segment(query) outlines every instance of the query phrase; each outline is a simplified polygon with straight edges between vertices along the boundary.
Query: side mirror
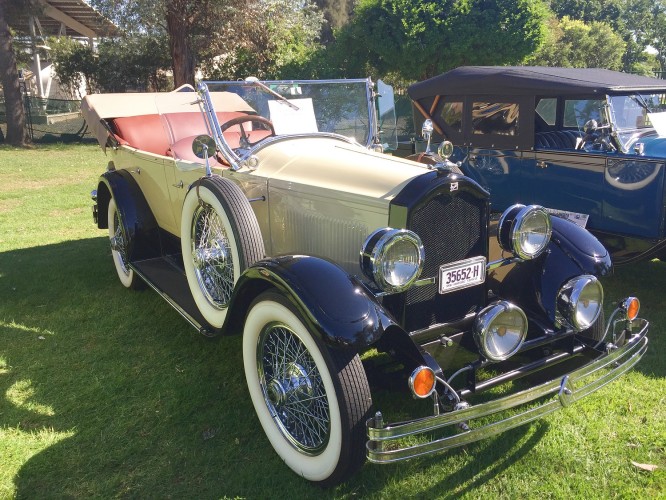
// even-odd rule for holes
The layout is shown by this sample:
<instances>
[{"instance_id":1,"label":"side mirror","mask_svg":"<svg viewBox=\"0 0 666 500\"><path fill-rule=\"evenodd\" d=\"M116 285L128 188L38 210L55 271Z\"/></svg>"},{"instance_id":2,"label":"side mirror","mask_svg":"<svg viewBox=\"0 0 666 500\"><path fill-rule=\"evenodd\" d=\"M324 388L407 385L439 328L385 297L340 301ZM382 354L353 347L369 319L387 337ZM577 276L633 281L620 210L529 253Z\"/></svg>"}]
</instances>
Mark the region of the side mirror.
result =
<instances>
[{"instance_id":1,"label":"side mirror","mask_svg":"<svg viewBox=\"0 0 666 500\"><path fill-rule=\"evenodd\" d=\"M199 135L193 140L192 149L195 156L200 159L206 159L214 153L216 149L216 144L212 137L205 135Z\"/></svg>"},{"instance_id":2,"label":"side mirror","mask_svg":"<svg viewBox=\"0 0 666 500\"><path fill-rule=\"evenodd\" d=\"M422 135L423 139L427 142L426 153L430 153L430 143L432 135L434 128L432 120L427 119L423 122L422 129Z\"/></svg>"},{"instance_id":3,"label":"side mirror","mask_svg":"<svg viewBox=\"0 0 666 500\"><path fill-rule=\"evenodd\" d=\"M193 140L192 149L193 152L196 157L205 161L206 175L208 177L212 175L211 166L210 168L209 158L211 154L215 154L216 146L214 139L207 135L203 134L198 136Z\"/></svg>"}]
</instances>

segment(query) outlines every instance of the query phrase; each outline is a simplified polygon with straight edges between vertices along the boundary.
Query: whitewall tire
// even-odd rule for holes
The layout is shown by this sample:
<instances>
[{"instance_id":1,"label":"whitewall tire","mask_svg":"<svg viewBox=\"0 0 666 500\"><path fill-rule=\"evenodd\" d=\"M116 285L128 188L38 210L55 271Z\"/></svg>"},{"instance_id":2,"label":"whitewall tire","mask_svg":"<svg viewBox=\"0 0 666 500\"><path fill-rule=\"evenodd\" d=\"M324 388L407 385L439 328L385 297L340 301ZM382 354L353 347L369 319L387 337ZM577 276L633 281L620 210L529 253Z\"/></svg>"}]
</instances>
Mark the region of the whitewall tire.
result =
<instances>
[{"instance_id":1,"label":"whitewall tire","mask_svg":"<svg viewBox=\"0 0 666 500\"><path fill-rule=\"evenodd\" d=\"M128 258L129 244L128 236L121 216L115 201L112 196L109 202L107 214L109 238L111 247L112 256L117 275L121 283L127 288L138 288L142 282L130 267Z\"/></svg>"},{"instance_id":2,"label":"whitewall tire","mask_svg":"<svg viewBox=\"0 0 666 500\"><path fill-rule=\"evenodd\" d=\"M264 256L264 247L259 225L248 201L239 187L232 182L219 176L213 176L199 180L186 195L183 206L181 221L181 246L184 266L189 287L198 309L204 318L211 326L219 328L223 325L235 283L245 269Z\"/></svg>"},{"instance_id":3,"label":"whitewall tire","mask_svg":"<svg viewBox=\"0 0 666 500\"><path fill-rule=\"evenodd\" d=\"M244 328L243 339L243 357L245 374L251 399L260 422L272 446L280 457L292 470L306 479L327 486L339 483L356 471L365 460L365 421L370 413L371 397L366 375L358 355L352 352L327 349L307 328L295 308L277 292L265 292L256 299L250 307Z\"/></svg>"}]
</instances>

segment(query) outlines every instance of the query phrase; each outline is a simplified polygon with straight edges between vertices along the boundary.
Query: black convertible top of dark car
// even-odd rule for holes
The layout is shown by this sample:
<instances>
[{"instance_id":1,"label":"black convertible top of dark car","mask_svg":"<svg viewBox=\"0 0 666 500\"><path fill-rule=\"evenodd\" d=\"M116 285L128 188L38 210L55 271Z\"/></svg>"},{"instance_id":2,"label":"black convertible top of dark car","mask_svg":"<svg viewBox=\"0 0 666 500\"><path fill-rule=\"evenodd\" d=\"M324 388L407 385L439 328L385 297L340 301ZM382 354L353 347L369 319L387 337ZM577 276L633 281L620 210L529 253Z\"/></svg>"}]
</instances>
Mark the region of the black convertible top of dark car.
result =
<instances>
[{"instance_id":1,"label":"black convertible top of dark car","mask_svg":"<svg viewBox=\"0 0 666 500\"><path fill-rule=\"evenodd\" d=\"M457 68L409 87L408 92L413 101L437 95L486 95L491 94L557 96L577 94L610 93L629 90L649 91L666 89L666 80L618 72L604 69L591 68L530 67L526 66L469 66Z\"/></svg>"}]
</instances>

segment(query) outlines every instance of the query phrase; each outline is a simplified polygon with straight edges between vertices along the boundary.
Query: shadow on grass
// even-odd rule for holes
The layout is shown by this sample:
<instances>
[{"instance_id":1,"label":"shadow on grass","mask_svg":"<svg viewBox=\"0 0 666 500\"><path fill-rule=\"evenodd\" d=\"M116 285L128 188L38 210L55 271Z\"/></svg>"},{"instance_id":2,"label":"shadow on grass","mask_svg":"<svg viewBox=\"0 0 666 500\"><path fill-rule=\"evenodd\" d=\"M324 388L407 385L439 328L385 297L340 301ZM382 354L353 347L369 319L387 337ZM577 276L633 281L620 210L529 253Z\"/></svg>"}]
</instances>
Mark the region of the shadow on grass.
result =
<instances>
[{"instance_id":1,"label":"shadow on grass","mask_svg":"<svg viewBox=\"0 0 666 500\"><path fill-rule=\"evenodd\" d=\"M95 238L2 253L0 257L0 428L39 444L16 450L17 456L36 453L18 469L14 481L18 498L107 497L183 497L212 498L242 496L247 498L385 496L387 485L407 480L425 467L443 478L424 495L437 496L462 484L466 485L454 494L469 493L529 452L547 430L546 423L522 427L497 438L435 457L385 467L366 465L357 476L334 490L323 491L295 476L277 457L260 428L246 390L241 359L241 340L238 336L211 340L203 338L153 292L126 291L117 281L106 238ZM664 370L652 364L651 374Z\"/></svg>"},{"instance_id":2,"label":"shadow on grass","mask_svg":"<svg viewBox=\"0 0 666 500\"><path fill-rule=\"evenodd\" d=\"M458 498L492 480L508 468L517 463L535 447L547 432L549 425L543 421L538 421L531 427L527 425L517 428L487 442L479 443L469 449L476 456L484 457L480 460L473 460L457 471L447 476L445 480L432 487L429 492L425 492L424 497L431 498L438 496L445 498ZM465 485L459 489L457 485ZM443 490L448 493L442 494Z\"/></svg>"}]
</instances>

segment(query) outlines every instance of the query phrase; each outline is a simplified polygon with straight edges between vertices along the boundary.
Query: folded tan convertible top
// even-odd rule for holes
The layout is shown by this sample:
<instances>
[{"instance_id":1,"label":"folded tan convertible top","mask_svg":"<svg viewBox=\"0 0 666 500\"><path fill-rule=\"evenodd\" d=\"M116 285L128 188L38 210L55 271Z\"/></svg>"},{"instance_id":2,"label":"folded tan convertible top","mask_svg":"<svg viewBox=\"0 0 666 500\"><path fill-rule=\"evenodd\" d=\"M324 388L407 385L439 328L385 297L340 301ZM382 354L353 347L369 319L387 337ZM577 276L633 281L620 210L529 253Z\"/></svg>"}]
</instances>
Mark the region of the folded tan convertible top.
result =
<instances>
[{"instance_id":1,"label":"folded tan convertible top","mask_svg":"<svg viewBox=\"0 0 666 500\"><path fill-rule=\"evenodd\" d=\"M84 97L81 104L81 113L104 151L110 134L101 121L106 119L157 114L188 112L198 112L201 108L197 101L198 96L190 86L184 86L172 92L131 93L90 94ZM210 94L216 111L232 111L252 113L256 111L238 95L231 92L211 92Z\"/></svg>"}]
</instances>

